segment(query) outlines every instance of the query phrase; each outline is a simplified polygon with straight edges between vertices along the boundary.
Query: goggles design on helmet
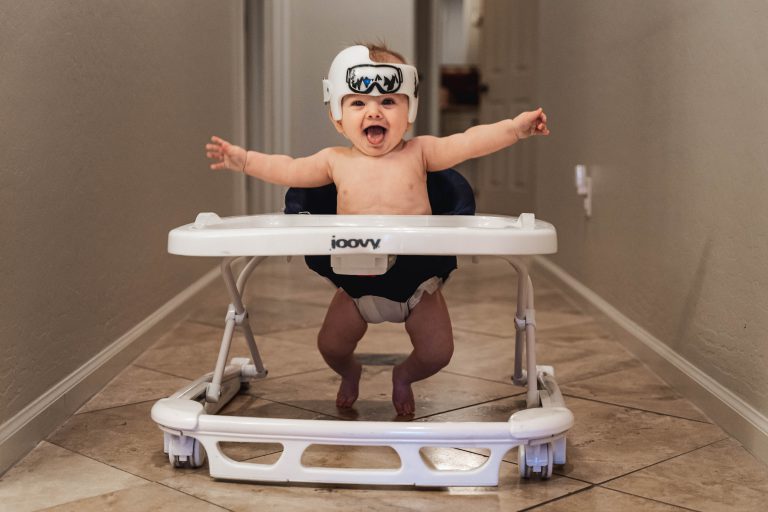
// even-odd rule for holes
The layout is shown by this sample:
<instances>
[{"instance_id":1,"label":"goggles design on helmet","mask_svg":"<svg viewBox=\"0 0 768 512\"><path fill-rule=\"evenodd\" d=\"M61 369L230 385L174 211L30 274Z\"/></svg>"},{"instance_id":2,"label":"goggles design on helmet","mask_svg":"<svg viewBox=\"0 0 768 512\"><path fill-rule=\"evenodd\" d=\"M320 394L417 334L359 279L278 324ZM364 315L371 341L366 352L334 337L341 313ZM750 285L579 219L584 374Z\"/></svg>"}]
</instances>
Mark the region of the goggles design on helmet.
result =
<instances>
[{"instance_id":1,"label":"goggles design on helmet","mask_svg":"<svg viewBox=\"0 0 768 512\"><path fill-rule=\"evenodd\" d=\"M408 122L412 124L415 120L418 107L418 74L415 67L406 64L390 63L377 63L372 61L367 47L360 45L346 48L339 53L334 59L329 70L327 79L323 80L324 96L324 101L330 105L331 113L334 120L342 120L341 102L344 96L351 94L365 94L373 96L398 93L409 97Z\"/></svg>"},{"instance_id":2,"label":"goggles design on helmet","mask_svg":"<svg viewBox=\"0 0 768 512\"><path fill-rule=\"evenodd\" d=\"M374 87L382 94L396 93L399 90L403 79L401 70L393 66L387 64L373 65L361 64L348 69L346 81L349 89L359 94L368 94L372 91Z\"/></svg>"}]
</instances>

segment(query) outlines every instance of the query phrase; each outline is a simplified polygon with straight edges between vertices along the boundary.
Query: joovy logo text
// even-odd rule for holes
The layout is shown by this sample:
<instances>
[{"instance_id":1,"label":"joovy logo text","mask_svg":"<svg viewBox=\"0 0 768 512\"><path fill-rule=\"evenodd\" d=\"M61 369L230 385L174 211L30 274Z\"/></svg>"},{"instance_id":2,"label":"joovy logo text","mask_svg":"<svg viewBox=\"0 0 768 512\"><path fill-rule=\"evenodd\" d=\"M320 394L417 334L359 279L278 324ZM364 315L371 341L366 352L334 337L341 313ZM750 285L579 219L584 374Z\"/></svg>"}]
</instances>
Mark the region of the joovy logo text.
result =
<instances>
[{"instance_id":1,"label":"joovy logo text","mask_svg":"<svg viewBox=\"0 0 768 512\"><path fill-rule=\"evenodd\" d=\"M360 247L366 248L370 246L374 250L378 249L381 239L345 239L341 238L337 239L334 235L331 240L331 249L357 248Z\"/></svg>"}]
</instances>

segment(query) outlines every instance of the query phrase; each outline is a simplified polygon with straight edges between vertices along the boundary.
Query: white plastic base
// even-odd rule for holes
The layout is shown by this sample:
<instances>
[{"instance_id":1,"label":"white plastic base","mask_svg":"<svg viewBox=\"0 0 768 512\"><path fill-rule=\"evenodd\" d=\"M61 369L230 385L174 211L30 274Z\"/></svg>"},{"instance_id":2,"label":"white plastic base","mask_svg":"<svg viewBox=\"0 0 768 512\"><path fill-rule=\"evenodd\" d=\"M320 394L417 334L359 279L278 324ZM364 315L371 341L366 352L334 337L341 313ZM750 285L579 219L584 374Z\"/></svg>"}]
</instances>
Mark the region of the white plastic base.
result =
<instances>
[{"instance_id":1,"label":"white plastic base","mask_svg":"<svg viewBox=\"0 0 768 512\"><path fill-rule=\"evenodd\" d=\"M562 405L555 404L516 412L505 422L456 422L450 423L343 421L328 421L221 416L205 413L204 406L192 398L189 391L182 391L174 397L159 400L152 408L151 417L166 433L166 450L176 466L198 467L207 453L210 475L217 478L255 481L385 485L445 486L498 486L500 465L505 454L514 447L521 446L527 455L525 474L538 473L543 478L551 477L551 458L564 462L565 432L572 427L574 420L572 413ZM315 444L350 446L389 446L400 456L401 466L395 469L360 469L313 467L302 464L302 455L308 447ZM491 452L485 464L470 470L439 470L426 463L419 450L427 447L464 448L485 448ZM234 461L220 450L221 442L254 443L276 443L284 446L280 457L273 465ZM193 439L204 447L203 456L194 451ZM560 395L557 390L541 391L547 396ZM542 466L550 467L543 473Z\"/></svg>"}]
</instances>

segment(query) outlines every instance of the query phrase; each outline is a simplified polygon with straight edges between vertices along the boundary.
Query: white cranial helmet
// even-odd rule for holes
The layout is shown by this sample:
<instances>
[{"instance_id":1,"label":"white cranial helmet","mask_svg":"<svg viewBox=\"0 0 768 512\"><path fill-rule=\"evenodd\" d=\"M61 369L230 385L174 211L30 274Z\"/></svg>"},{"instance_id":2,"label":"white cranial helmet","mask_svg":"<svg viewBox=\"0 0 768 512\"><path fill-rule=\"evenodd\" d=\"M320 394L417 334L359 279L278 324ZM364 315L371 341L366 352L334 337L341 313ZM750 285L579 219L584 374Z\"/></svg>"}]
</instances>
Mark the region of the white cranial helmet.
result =
<instances>
[{"instance_id":1,"label":"white cranial helmet","mask_svg":"<svg viewBox=\"0 0 768 512\"><path fill-rule=\"evenodd\" d=\"M408 123L414 123L418 107L418 74L416 68L410 65L395 63L378 63L371 60L369 49L361 45L345 48L334 58L328 73L328 78L323 80L324 96L324 101L330 104L331 113L334 120L339 121L342 117L341 103L344 96L351 94L368 94L374 96L386 94L404 94L408 96L409 100Z\"/></svg>"}]
</instances>

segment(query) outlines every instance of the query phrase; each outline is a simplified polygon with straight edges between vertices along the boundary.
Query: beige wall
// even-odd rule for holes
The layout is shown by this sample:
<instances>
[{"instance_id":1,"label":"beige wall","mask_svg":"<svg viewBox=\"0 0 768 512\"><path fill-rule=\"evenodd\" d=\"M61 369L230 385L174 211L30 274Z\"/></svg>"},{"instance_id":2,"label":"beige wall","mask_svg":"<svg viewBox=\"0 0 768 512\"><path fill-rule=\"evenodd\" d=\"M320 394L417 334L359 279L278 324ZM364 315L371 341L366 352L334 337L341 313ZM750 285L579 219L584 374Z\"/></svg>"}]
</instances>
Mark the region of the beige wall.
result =
<instances>
[{"instance_id":1,"label":"beige wall","mask_svg":"<svg viewBox=\"0 0 768 512\"><path fill-rule=\"evenodd\" d=\"M0 0L0 293L0 426L215 266L215 261L169 256L165 249L168 229L193 220L198 210L234 214L234 177L208 171L202 145L212 131L230 137L238 135L240 57L242 5L238 2L213 3L201 0L101 2L71 0L66 2Z\"/></svg>"},{"instance_id":2,"label":"beige wall","mask_svg":"<svg viewBox=\"0 0 768 512\"><path fill-rule=\"evenodd\" d=\"M550 117L552 137L539 141L538 214L558 226L560 248L554 262L757 412L764 422L768 412L768 128L767 3L759 1L582 0L574 3L548 0L540 4L540 96ZM594 217L586 220L573 184L573 166L578 163L588 164L594 179Z\"/></svg>"}]
</instances>

